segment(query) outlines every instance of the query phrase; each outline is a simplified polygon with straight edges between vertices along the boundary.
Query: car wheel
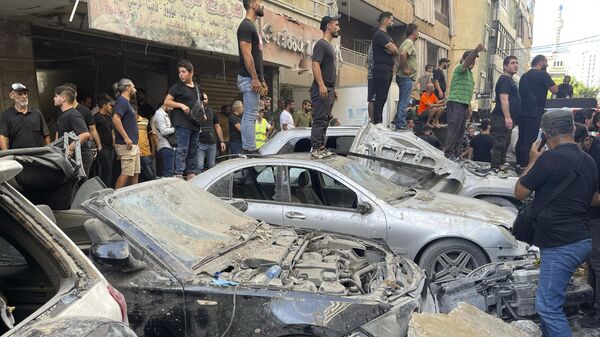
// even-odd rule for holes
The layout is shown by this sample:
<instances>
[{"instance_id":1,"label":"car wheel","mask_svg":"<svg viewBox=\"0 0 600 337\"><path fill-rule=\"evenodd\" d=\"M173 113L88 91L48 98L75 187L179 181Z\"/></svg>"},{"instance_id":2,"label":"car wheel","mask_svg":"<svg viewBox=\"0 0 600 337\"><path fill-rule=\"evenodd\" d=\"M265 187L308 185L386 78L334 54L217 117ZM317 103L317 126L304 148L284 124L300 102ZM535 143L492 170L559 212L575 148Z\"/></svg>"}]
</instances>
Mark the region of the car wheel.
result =
<instances>
[{"instance_id":1,"label":"car wheel","mask_svg":"<svg viewBox=\"0 0 600 337\"><path fill-rule=\"evenodd\" d=\"M473 270L487 263L488 259L481 249L472 243L459 239L445 239L434 243L427 247L421 255L419 261L419 265L424 268L429 276L431 281L439 284L453 280L459 277L468 275Z\"/></svg>"},{"instance_id":2,"label":"car wheel","mask_svg":"<svg viewBox=\"0 0 600 337\"><path fill-rule=\"evenodd\" d=\"M514 213L516 215L518 212L517 206L512 202L511 201L501 197L493 196L484 196L479 198L479 199L490 203L507 209Z\"/></svg>"}]
</instances>

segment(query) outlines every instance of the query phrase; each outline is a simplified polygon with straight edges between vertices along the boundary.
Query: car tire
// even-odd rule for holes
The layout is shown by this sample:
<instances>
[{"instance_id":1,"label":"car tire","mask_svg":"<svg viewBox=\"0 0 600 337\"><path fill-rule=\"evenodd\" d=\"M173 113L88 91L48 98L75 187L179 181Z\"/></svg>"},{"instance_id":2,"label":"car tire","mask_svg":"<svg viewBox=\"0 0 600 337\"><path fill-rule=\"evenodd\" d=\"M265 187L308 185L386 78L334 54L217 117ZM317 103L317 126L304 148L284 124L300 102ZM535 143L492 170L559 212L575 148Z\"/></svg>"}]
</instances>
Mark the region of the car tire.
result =
<instances>
[{"instance_id":1,"label":"car tire","mask_svg":"<svg viewBox=\"0 0 600 337\"><path fill-rule=\"evenodd\" d=\"M479 199L490 203L507 209L514 213L516 215L518 212L517 206L514 203L507 199L502 197L494 196L484 196L482 197L478 197Z\"/></svg>"},{"instance_id":2,"label":"car tire","mask_svg":"<svg viewBox=\"0 0 600 337\"><path fill-rule=\"evenodd\" d=\"M426 270L427 274L432 282L439 284L454 280L460 276L466 276L473 270L489 262L487 257L483 251L473 243L460 239L451 238L453 239L444 239L433 243L425 248L419 259L419 265Z\"/></svg>"}]
</instances>

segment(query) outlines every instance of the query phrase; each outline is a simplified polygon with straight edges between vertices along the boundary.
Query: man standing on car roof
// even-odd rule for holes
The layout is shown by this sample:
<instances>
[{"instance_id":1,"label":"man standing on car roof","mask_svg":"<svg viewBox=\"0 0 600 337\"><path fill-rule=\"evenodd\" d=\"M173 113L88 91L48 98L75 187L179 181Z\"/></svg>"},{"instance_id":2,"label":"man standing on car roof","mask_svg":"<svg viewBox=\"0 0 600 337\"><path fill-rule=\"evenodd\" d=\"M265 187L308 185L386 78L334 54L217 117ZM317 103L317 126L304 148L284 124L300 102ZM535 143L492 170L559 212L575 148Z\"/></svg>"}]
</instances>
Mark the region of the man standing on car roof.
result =
<instances>
[{"instance_id":1,"label":"man standing on car roof","mask_svg":"<svg viewBox=\"0 0 600 337\"><path fill-rule=\"evenodd\" d=\"M325 141L326 133L329 123L334 102L336 98L335 85L337 68L336 61L336 53L332 43L333 39L339 37L340 30L339 21L339 16L326 16L321 19L320 28L323 33L323 38L317 41L313 49L312 60L312 67L314 78L312 85L309 91L311 97L313 112L313 117L311 135L311 143L312 147L311 154L312 157L318 159L324 158L333 155L330 151L325 148Z\"/></svg>"},{"instance_id":2,"label":"man standing on car roof","mask_svg":"<svg viewBox=\"0 0 600 337\"><path fill-rule=\"evenodd\" d=\"M21 148L38 147L49 144L50 140L49 131L43 115L40 111L29 106L28 93L26 86L20 83L15 83L10 86L10 97L15 104L4 111L0 120L0 149L4 150Z\"/></svg>"},{"instance_id":3,"label":"man standing on car roof","mask_svg":"<svg viewBox=\"0 0 600 337\"><path fill-rule=\"evenodd\" d=\"M393 14L390 12L382 12L379 16L377 21L379 26L372 36L372 54L373 64L372 68L373 86L373 90L371 99L374 99L372 124L378 124L382 123L383 115L383 108L388 97L389 88L392 80L395 60L398 50L393 40L388 33L388 29L393 25Z\"/></svg>"}]
</instances>

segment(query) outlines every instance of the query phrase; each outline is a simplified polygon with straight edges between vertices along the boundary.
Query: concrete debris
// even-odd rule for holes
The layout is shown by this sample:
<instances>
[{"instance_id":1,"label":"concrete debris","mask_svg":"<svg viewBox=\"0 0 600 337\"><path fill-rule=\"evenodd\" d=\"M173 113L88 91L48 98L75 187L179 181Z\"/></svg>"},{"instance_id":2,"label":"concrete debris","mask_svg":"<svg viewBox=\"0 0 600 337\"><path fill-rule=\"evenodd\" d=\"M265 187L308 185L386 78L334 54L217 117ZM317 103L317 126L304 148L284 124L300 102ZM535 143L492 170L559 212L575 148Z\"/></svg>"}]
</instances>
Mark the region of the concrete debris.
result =
<instances>
[{"instance_id":1,"label":"concrete debris","mask_svg":"<svg viewBox=\"0 0 600 337\"><path fill-rule=\"evenodd\" d=\"M539 337L543 336L541 330L537 324L530 320L517 320L519 321L514 321L510 323L511 325L516 327L526 332L529 336L534 337Z\"/></svg>"},{"instance_id":2,"label":"concrete debris","mask_svg":"<svg viewBox=\"0 0 600 337\"><path fill-rule=\"evenodd\" d=\"M532 337L527 333L519 328L506 323L500 319L488 314L469 304L461 303L457 307L448 314L431 314L427 313L413 314L409 324L408 337L503 337Z\"/></svg>"}]
</instances>

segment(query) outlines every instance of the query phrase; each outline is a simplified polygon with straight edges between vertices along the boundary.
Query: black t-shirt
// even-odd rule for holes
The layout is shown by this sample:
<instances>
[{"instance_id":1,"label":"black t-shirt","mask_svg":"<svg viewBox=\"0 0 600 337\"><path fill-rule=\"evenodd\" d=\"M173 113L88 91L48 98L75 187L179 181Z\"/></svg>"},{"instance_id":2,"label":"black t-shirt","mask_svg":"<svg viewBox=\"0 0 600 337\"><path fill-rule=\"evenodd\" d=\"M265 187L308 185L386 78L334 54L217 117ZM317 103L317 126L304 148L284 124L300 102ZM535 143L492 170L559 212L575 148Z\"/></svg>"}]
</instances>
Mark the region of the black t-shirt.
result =
<instances>
[{"instance_id":1,"label":"black t-shirt","mask_svg":"<svg viewBox=\"0 0 600 337\"><path fill-rule=\"evenodd\" d=\"M556 94L556 98L567 98L567 96L571 98L573 97L573 89L572 85L563 83L558 85L558 90Z\"/></svg>"},{"instance_id":2,"label":"black t-shirt","mask_svg":"<svg viewBox=\"0 0 600 337\"><path fill-rule=\"evenodd\" d=\"M217 115L213 113L212 109L208 108L205 108L206 120L201 123L199 138L199 143L212 144L216 144L215 129L215 125L219 124L218 117Z\"/></svg>"},{"instance_id":3,"label":"black t-shirt","mask_svg":"<svg viewBox=\"0 0 600 337\"><path fill-rule=\"evenodd\" d=\"M260 80L263 73L263 57L259 42L259 35L253 22L246 17L240 24L237 31L238 47L240 66L240 71L239 75L243 77L252 77L246 68L242 52L240 45L240 41L251 43L252 55L254 62L255 69Z\"/></svg>"},{"instance_id":4,"label":"black t-shirt","mask_svg":"<svg viewBox=\"0 0 600 337\"><path fill-rule=\"evenodd\" d=\"M495 90L496 104L492 113L497 114L503 116L501 105L500 94L509 94L509 106L511 118L515 119L518 114L521 107L521 101L519 91L516 82L512 78L508 76L503 74L499 78L496 84Z\"/></svg>"},{"instance_id":5,"label":"black t-shirt","mask_svg":"<svg viewBox=\"0 0 600 337\"><path fill-rule=\"evenodd\" d=\"M85 132L89 132L88 128L86 124L83 115L79 111L74 108L70 108L62 113L59 117L57 121L57 126L58 136L61 137L63 136L65 132L73 132L77 135Z\"/></svg>"},{"instance_id":6,"label":"black t-shirt","mask_svg":"<svg viewBox=\"0 0 600 337\"><path fill-rule=\"evenodd\" d=\"M580 166L580 173L571 184L543 209L536 220L533 244L542 248L557 247L590 238L589 217L590 205L594 195L598 190L598 174L597 167L593 159L588 154L584 154ZM520 178L519 182L528 189L535 192L533 204L534 210L542 199L536 197L551 194L573 171L575 163L582 153L575 143L561 145L542 154L535 163L527 175Z\"/></svg>"},{"instance_id":7,"label":"black t-shirt","mask_svg":"<svg viewBox=\"0 0 600 337\"><path fill-rule=\"evenodd\" d=\"M148 103L146 102L142 103L138 102L139 111L139 115L150 120L152 119L155 113L155 109Z\"/></svg>"},{"instance_id":8,"label":"black t-shirt","mask_svg":"<svg viewBox=\"0 0 600 337\"><path fill-rule=\"evenodd\" d=\"M194 87L189 87L184 82L179 81L170 87L168 94L174 97L174 101L188 106L191 110L198 100L198 98L204 96L197 82L194 82ZM173 126L186 128L197 131L200 128L192 124L189 119L182 109L176 108L172 110L171 119ZM196 87L198 87L198 91L196 91Z\"/></svg>"},{"instance_id":9,"label":"black t-shirt","mask_svg":"<svg viewBox=\"0 0 600 337\"><path fill-rule=\"evenodd\" d=\"M137 145L139 140L139 129L137 125L137 115L133 109L129 101L124 96L119 96L116 100L114 108L114 113L121 116L121 120L124 130L129 138L133 143ZM123 145L125 142L118 130L115 134L115 143Z\"/></svg>"},{"instance_id":10,"label":"black t-shirt","mask_svg":"<svg viewBox=\"0 0 600 337\"><path fill-rule=\"evenodd\" d=\"M394 55L389 54L385 47L388 43L393 42L393 40L388 33L378 29L373 35L372 39L373 61L373 69L383 69L392 70L394 65L395 59Z\"/></svg>"},{"instance_id":11,"label":"black t-shirt","mask_svg":"<svg viewBox=\"0 0 600 337\"><path fill-rule=\"evenodd\" d=\"M241 132L236 129L234 125L239 123L241 127L241 116L235 115L237 114L232 113L229 117L229 141L232 142L241 142Z\"/></svg>"},{"instance_id":12,"label":"black t-shirt","mask_svg":"<svg viewBox=\"0 0 600 337\"><path fill-rule=\"evenodd\" d=\"M472 160L480 162L491 162L491 150L494 144L494 137L489 134L478 134L472 138L469 144L469 147L473 148L473 156Z\"/></svg>"},{"instance_id":13,"label":"black t-shirt","mask_svg":"<svg viewBox=\"0 0 600 337\"><path fill-rule=\"evenodd\" d=\"M19 112L13 106L4 111L0 120L0 135L7 137L9 140L9 149L36 147L44 146L43 137L49 135L49 131L43 116L39 110L29 108L25 114Z\"/></svg>"},{"instance_id":14,"label":"black t-shirt","mask_svg":"<svg viewBox=\"0 0 600 337\"><path fill-rule=\"evenodd\" d=\"M519 91L521 102L520 116L541 118L544 111L548 89L555 85L549 74L545 71L535 69L531 69L521 77L519 84Z\"/></svg>"},{"instance_id":15,"label":"black t-shirt","mask_svg":"<svg viewBox=\"0 0 600 337\"><path fill-rule=\"evenodd\" d=\"M440 87L445 94L447 86L446 81L446 79L444 73L441 69L437 68L436 67L433 71L433 75L432 79L435 84L436 79L439 83ZM441 96L441 94L436 88L434 93L439 100Z\"/></svg>"},{"instance_id":16,"label":"black t-shirt","mask_svg":"<svg viewBox=\"0 0 600 337\"><path fill-rule=\"evenodd\" d=\"M95 125L95 120L92 113L91 112L87 107L81 104L79 104L74 108L81 113L84 118L85 121L87 126Z\"/></svg>"},{"instance_id":17,"label":"black t-shirt","mask_svg":"<svg viewBox=\"0 0 600 337\"><path fill-rule=\"evenodd\" d=\"M594 137L591 145L589 150L587 152L592 158L595 161L597 169L599 176L599 184L600 182L600 138L596 137ZM600 207L592 207L590 213L590 218L596 219L600 218ZM599 185L599 189L600 191L600 187Z\"/></svg>"},{"instance_id":18,"label":"black t-shirt","mask_svg":"<svg viewBox=\"0 0 600 337\"><path fill-rule=\"evenodd\" d=\"M96 127L102 146L106 148L113 148L113 127L112 116L103 114L99 112L94 115L94 118L96 123Z\"/></svg>"},{"instance_id":19,"label":"black t-shirt","mask_svg":"<svg viewBox=\"0 0 600 337\"><path fill-rule=\"evenodd\" d=\"M315 43L313 50L312 61L320 63L323 80L326 87L331 88L335 87L336 75L336 67L335 50L330 42L324 39L321 39Z\"/></svg>"},{"instance_id":20,"label":"black t-shirt","mask_svg":"<svg viewBox=\"0 0 600 337\"><path fill-rule=\"evenodd\" d=\"M431 145L438 149L442 149L442 145L441 141L434 135L424 134L419 137L421 138Z\"/></svg>"}]
</instances>

